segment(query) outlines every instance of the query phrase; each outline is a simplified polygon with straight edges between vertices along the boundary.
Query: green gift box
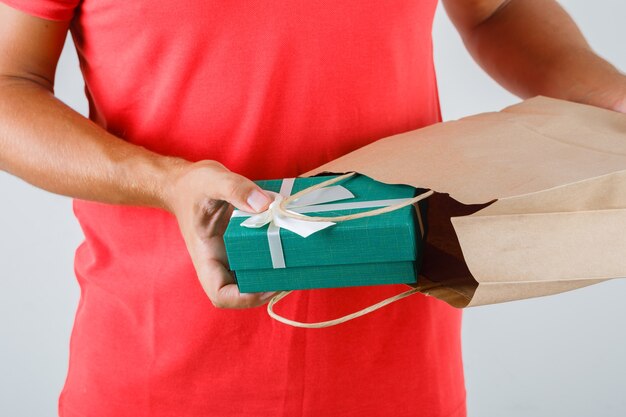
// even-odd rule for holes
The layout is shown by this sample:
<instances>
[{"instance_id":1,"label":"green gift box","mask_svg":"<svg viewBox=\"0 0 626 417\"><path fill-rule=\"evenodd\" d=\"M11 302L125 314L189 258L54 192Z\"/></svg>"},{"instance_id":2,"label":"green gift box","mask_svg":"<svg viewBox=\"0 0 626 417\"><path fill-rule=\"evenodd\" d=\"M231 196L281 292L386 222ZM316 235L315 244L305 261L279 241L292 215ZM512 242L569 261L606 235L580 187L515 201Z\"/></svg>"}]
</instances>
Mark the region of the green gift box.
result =
<instances>
[{"instance_id":1,"label":"green gift box","mask_svg":"<svg viewBox=\"0 0 626 417\"><path fill-rule=\"evenodd\" d=\"M253 215L238 210L234 211L224 235L224 240L230 268L234 273L241 293L388 284L404 284L415 283L420 264L425 231L426 199L413 204L383 214L340 222L304 237L274 223L256 228L243 227L243 223ZM396 204L407 200L425 191L402 185L390 185L378 182L366 176L358 175L341 181L341 187L325 187L320 191L325 191L329 188L343 188L350 196L343 196L337 201L320 198L321 203L315 201L302 207L288 206L288 210L310 216L332 217L349 215ZM255 181L261 188L286 197L337 176L321 176L319 177Z\"/></svg>"}]
</instances>

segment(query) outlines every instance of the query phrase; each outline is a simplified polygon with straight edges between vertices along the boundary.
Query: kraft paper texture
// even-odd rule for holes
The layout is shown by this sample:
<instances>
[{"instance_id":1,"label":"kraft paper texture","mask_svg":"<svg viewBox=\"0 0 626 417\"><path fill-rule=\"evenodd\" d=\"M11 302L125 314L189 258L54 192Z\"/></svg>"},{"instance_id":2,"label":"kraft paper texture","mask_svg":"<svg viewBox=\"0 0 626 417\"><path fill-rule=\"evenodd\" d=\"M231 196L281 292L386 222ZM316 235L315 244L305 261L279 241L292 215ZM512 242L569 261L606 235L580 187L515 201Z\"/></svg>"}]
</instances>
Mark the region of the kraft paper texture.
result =
<instances>
[{"instance_id":1,"label":"kraft paper texture","mask_svg":"<svg viewBox=\"0 0 626 417\"><path fill-rule=\"evenodd\" d=\"M496 112L481 114L432 126L382 139L308 172L304 176L355 171L389 184L405 184L436 191L429 201L429 232L418 286L427 294L443 300L456 307L476 306L554 294L617 278L626 277L626 114L539 96Z\"/></svg>"}]
</instances>

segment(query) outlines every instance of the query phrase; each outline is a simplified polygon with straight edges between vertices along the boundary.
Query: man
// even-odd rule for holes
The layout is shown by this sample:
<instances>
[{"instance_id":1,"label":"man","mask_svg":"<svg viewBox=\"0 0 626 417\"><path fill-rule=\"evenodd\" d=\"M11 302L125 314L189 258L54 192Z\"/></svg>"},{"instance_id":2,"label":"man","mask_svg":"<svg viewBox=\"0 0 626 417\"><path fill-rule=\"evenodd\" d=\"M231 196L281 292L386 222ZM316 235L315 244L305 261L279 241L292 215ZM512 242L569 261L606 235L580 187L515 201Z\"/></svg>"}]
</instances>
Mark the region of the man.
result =
<instances>
[{"instance_id":1,"label":"man","mask_svg":"<svg viewBox=\"0 0 626 417\"><path fill-rule=\"evenodd\" d=\"M82 292L71 342L70 368L59 406L60 416L402 416L453 417L466 415L460 347L460 312L434 299L416 296L343 326L317 331L292 328L270 321L261 307L272 294L240 294L228 270L222 236L232 206L248 211L261 211L270 203L266 194L247 178L281 178L296 175L379 138L438 122L439 114L430 36L435 0L361 1L232 1L228 2L145 0L2 0L0 7L0 167L42 188L76 198L74 206L86 238L76 254L76 273ZM626 112L626 77L592 52L572 21L555 2L547 0L445 0L446 9L476 59L498 82L522 97L543 94ZM282 312L299 320L314 321L350 312L400 290L394 286L301 292L285 303ZM52 95L55 67L69 27L77 47L90 105L90 121L63 105Z\"/></svg>"}]
</instances>

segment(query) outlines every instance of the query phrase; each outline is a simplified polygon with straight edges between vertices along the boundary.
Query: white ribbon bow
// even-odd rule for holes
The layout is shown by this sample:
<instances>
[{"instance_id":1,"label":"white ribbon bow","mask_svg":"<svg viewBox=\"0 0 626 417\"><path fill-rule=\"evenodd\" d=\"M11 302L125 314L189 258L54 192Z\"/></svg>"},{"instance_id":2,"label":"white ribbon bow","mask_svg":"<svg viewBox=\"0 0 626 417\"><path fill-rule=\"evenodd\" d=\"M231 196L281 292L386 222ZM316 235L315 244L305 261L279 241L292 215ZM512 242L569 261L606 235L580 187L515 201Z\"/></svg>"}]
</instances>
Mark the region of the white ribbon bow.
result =
<instances>
[{"instance_id":1,"label":"white ribbon bow","mask_svg":"<svg viewBox=\"0 0 626 417\"><path fill-rule=\"evenodd\" d=\"M335 224L334 222L316 222L297 219L286 216L277 210L279 205L285 197L281 194L269 191L265 191L274 197L274 200L266 211L253 215L241 223L242 226L252 228L260 228L267 224L272 223L278 227L289 230L305 238L312 234L322 230ZM288 212L294 213L291 209L295 209L299 212L304 212L296 209L306 208L313 209L303 211L314 211L315 205L352 198L355 197L349 190L342 186L331 186L315 190L291 202L287 206Z\"/></svg>"}]
</instances>

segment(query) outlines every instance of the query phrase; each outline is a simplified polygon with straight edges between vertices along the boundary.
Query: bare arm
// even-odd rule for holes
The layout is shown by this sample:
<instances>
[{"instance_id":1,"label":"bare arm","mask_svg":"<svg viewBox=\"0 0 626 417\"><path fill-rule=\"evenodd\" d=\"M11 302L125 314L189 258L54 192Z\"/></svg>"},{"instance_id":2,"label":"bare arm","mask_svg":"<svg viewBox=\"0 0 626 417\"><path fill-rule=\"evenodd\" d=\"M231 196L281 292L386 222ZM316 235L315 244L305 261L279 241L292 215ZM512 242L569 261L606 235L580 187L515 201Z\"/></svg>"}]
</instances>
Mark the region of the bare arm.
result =
<instances>
[{"instance_id":1,"label":"bare arm","mask_svg":"<svg viewBox=\"0 0 626 417\"><path fill-rule=\"evenodd\" d=\"M475 59L493 78L510 91L522 97L543 95L575 101L626 112L626 77L610 64L594 53L569 15L553 0L443 0L444 6L463 39L466 46Z\"/></svg>"},{"instance_id":2,"label":"bare arm","mask_svg":"<svg viewBox=\"0 0 626 417\"><path fill-rule=\"evenodd\" d=\"M108 203L158 207L168 210L176 216L203 287L215 305L222 307L252 307L265 301L261 295L240 295L226 267L227 261L223 245L222 234L228 219L229 203L243 210L256 211L265 208L269 202L264 193L250 180L231 172L215 161L193 163L180 159L159 155L115 137L57 100L53 94L53 83L56 66L67 34L68 22L54 22L33 17L0 4L0 168L22 178L36 186L63 195Z\"/></svg>"},{"instance_id":3,"label":"bare arm","mask_svg":"<svg viewBox=\"0 0 626 417\"><path fill-rule=\"evenodd\" d=\"M53 94L53 83L56 66L67 32L68 23L47 21L26 15L0 4L0 167L37 186L56 193L100 202L166 207L163 191L170 170L183 165L183 161L160 156L116 138L77 113L55 98Z\"/></svg>"}]
</instances>

